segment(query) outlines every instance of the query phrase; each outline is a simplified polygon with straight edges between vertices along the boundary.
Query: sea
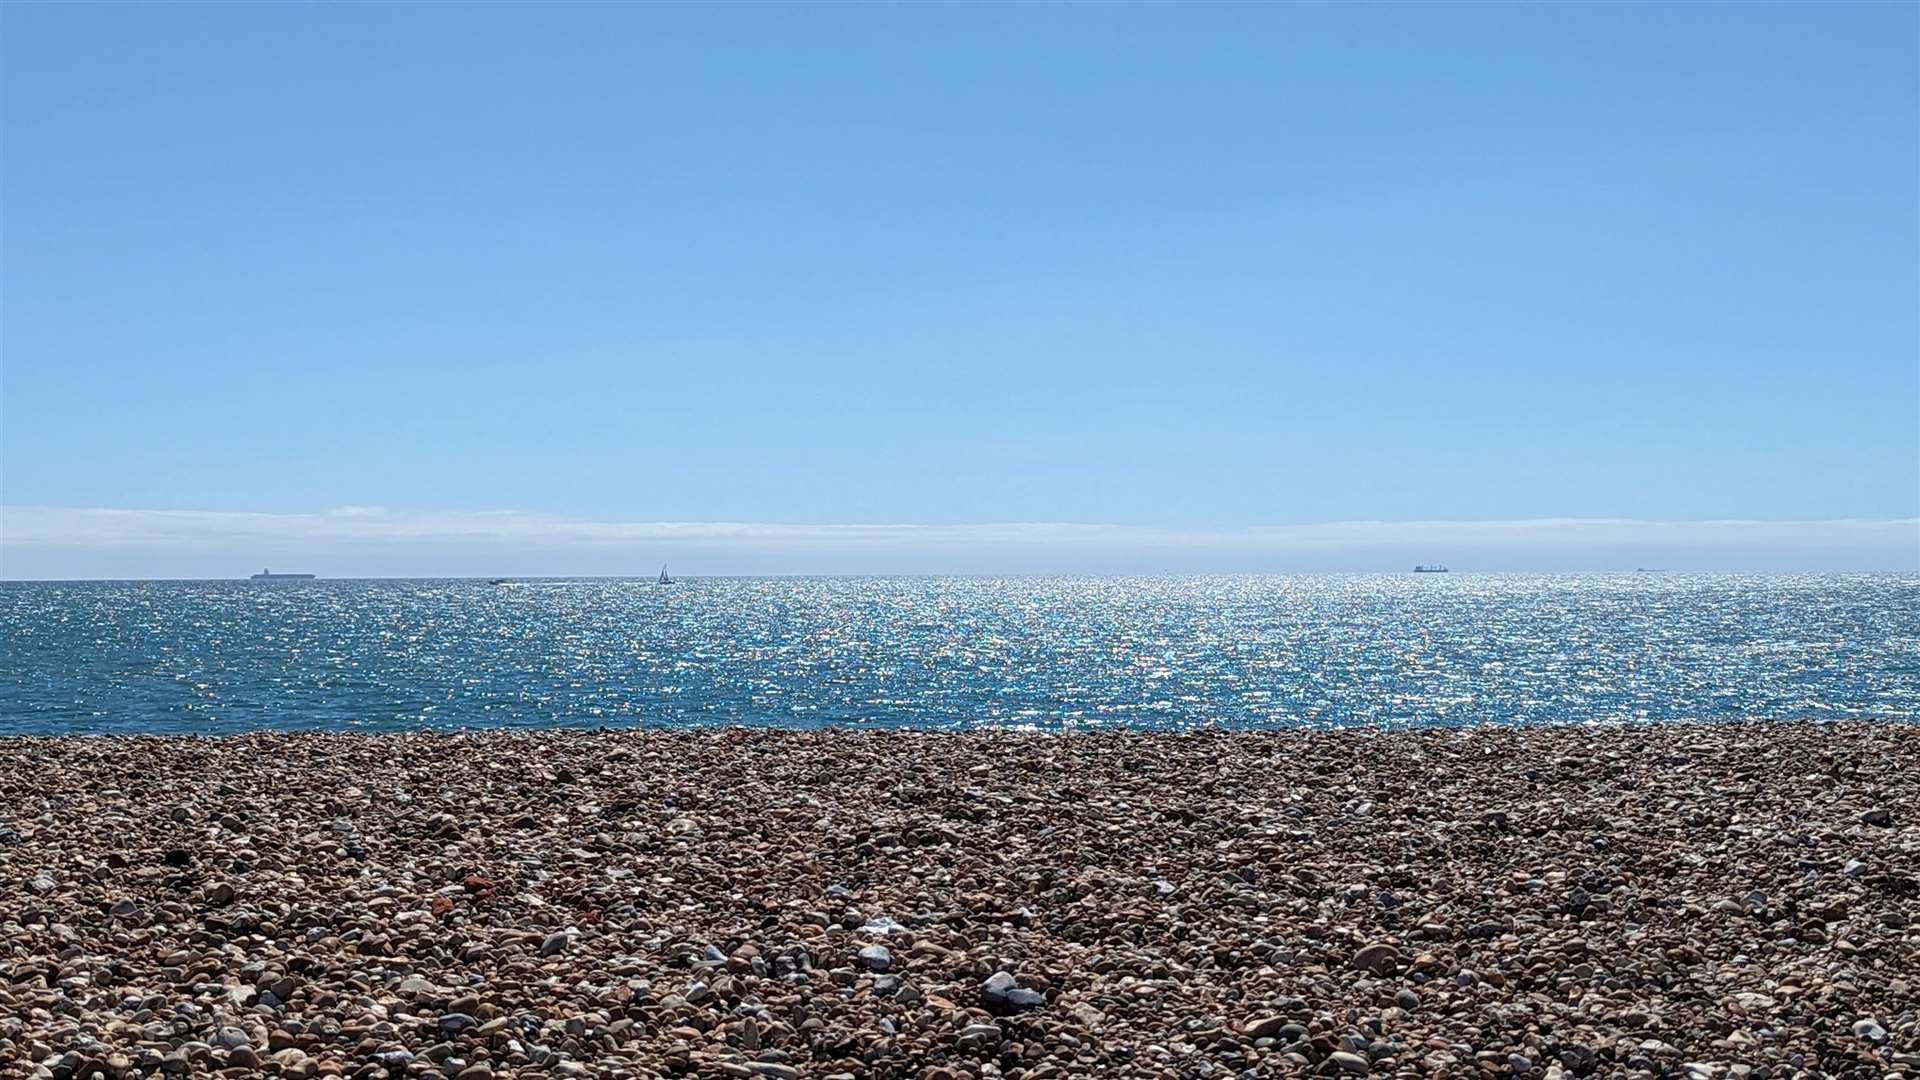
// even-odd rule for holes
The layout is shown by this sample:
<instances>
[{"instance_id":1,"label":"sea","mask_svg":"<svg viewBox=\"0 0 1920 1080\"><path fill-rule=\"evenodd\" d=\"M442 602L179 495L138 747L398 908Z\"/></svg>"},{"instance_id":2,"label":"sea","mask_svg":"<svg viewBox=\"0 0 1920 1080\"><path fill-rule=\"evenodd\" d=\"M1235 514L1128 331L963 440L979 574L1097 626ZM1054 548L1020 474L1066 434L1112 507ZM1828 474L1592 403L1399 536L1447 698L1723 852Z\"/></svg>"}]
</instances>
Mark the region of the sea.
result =
<instances>
[{"instance_id":1,"label":"sea","mask_svg":"<svg viewBox=\"0 0 1920 1080\"><path fill-rule=\"evenodd\" d=\"M1758 576L1652 573L1560 575L1427 575L1080 578L693 578L662 585L646 579L400 580L0 583L0 734L138 733L727 725L1030 729L1388 727L1868 717L1911 720L1920 714L1920 574Z\"/></svg>"}]
</instances>

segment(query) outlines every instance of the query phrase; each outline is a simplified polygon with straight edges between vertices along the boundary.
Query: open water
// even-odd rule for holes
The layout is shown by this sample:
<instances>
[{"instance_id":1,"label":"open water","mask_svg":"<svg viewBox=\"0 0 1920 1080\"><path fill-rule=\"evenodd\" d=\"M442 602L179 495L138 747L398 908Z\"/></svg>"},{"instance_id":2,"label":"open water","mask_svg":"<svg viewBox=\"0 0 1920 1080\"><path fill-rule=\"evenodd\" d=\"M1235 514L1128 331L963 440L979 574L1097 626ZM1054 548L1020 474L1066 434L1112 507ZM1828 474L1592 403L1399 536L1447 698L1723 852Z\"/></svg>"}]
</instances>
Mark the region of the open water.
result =
<instances>
[{"instance_id":1,"label":"open water","mask_svg":"<svg viewBox=\"0 0 1920 1080\"><path fill-rule=\"evenodd\" d=\"M1139 578L790 578L686 580L662 587L645 580L377 580L265 585L248 582L0 583L0 734L716 724L1178 728L1195 726L1438 725L1920 715L1920 575L1731 576L1670 574L1452 575Z\"/></svg>"}]
</instances>

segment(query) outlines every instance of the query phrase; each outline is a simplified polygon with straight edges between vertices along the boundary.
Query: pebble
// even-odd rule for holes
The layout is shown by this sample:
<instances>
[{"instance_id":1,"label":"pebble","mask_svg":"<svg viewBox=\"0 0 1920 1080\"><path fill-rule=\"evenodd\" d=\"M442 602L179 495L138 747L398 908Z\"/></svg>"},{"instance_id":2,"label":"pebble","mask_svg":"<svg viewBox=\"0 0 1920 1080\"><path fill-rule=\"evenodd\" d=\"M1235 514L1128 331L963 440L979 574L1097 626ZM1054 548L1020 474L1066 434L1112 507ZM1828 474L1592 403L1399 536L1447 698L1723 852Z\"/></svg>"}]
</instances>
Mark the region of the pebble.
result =
<instances>
[{"instance_id":1,"label":"pebble","mask_svg":"<svg viewBox=\"0 0 1920 1080\"><path fill-rule=\"evenodd\" d=\"M982 983L980 991L981 1002L991 1012L1017 1012L1038 1008L1046 1004L1044 995L1030 988L1019 986L1014 976L1004 971L999 971L990 976Z\"/></svg>"},{"instance_id":2,"label":"pebble","mask_svg":"<svg viewBox=\"0 0 1920 1080\"><path fill-rule=\"evenodd\" d=\"M479 1022L475 1017L461 1012L449 1012L441 1016L438 1021L438 1027L443 1035L454 1035L471 1027L477 1026Z\"/></svg>"},{"instance_id":3,"label":"pebble","mask_svg":"<svg viewBox=\"0 0 1920 1080\"><path fill-rule=\"evenodd\" d=\"M1361 948L1353 957L1351 962L1353 967L1376 974L1392 974L1400 968L1400 953L1393 945L1385 943L1374 943Z\"/></svg>"},{"instance_id":4,"label":"pebble","mask_svg":"<svg viewBox=\"0 0 1920 1080\"><path fill-rule=\"evenodd\" d=\"M1256 1040L1272 1038L1287 1024L1287 1017L1280 1015L1268 1015L1248 1021L1243 1026L1243 1030L1249 1039Z\"/></svg>"},{"instance_id":5,"label":"pebble","mask_svg":"<svg viewBox=\"0 0 1920 1080\"><path fill-rule=\"evenodd\" d=\"M1045 1005L1047 999L1038 991L1024 987L1016 987L1008 992L1005 996L1005 1004L1014 1010L1023 1011L1039 1008Z\"/></svg>"},{"instance_id":6,"label":"pebble","mask_svg":"<svg viewBox=\"0 0 1920 1080\"><path fill-rule=\"evenodd\" d=\"M961 1046L996 1046L1002 1041L1003 1033L997 1024L976 1023L965 1026L958 1034L957 1041Z\"/></svg>"},{"instance_id":7,"label":"pebble","mask_svg":"<svg viewBox=\"0 0 1920 1080\"><path fill-rule=\"evenodd\" d=\"M1017 981L1013 975L1005 971L997 971L988 977L981 985L980 992L982 1003L990 1009L1006 1005L1008 994L1018 987Z\"/></svg>"}]
</instances>

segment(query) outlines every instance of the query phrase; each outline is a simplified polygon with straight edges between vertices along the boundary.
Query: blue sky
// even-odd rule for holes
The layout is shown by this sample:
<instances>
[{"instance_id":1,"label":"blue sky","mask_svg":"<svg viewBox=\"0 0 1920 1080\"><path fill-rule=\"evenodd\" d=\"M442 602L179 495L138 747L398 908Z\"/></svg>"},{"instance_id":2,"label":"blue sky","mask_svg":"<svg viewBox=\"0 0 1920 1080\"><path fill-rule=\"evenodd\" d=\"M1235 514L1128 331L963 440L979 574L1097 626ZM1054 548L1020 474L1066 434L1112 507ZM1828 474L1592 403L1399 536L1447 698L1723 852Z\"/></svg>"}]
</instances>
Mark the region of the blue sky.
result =
<instances>
[{"instance_id":1,"label":"blue sky","mask_svg":"<svg viewBox=\"0 0 1920 1080\"><path fill-rule=\"evenodd\" d=\"M1920 564L1920 9L1913 5L1258 6L14 5L0 11L4 138L0 336L0 574L175 572L260 550L245 530L205 539L198 561L127 539L43 531L48 508L177 511L323 522L362 506L417 524L500 510L520 521L970 525L1056 521L1210 535L1313 523L1587 519L1907 522L1870 555L1831 560L1810 540L1806 564ZM440 564L391 538L356 568L430 573ZM546 570L600 567L555 541ZM661 544L628 539L611 561L651 559ZM328 533L285 555L324 560Z\"/></svg>"}]
</instances>

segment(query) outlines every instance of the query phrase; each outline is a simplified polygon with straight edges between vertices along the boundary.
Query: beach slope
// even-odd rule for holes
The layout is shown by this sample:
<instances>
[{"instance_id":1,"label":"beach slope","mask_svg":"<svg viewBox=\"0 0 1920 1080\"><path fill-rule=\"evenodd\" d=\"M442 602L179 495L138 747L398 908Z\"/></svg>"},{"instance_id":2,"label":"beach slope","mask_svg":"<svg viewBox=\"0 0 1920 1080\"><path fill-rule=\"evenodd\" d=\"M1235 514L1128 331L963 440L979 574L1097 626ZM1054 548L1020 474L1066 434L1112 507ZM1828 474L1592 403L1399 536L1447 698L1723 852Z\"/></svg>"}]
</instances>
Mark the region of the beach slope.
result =
<instances>
[{"instance_id":1,"label":"beach slope","mask_svg":"<svg viewBox=\"0 0 1920 1080\"><path fill-rule=\"evenodd\" d=\"M1368 732L1030 734L752 730L0 739L0 1077L172 1075L874 1077L1222 1077L1302 1074L1920 1076L1920 725L1753 723L1738 725Z\"/></svg>"}]
</instances>

